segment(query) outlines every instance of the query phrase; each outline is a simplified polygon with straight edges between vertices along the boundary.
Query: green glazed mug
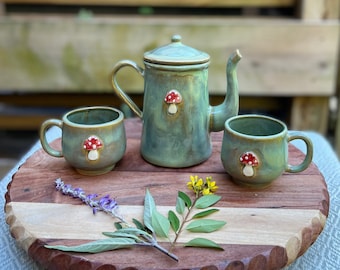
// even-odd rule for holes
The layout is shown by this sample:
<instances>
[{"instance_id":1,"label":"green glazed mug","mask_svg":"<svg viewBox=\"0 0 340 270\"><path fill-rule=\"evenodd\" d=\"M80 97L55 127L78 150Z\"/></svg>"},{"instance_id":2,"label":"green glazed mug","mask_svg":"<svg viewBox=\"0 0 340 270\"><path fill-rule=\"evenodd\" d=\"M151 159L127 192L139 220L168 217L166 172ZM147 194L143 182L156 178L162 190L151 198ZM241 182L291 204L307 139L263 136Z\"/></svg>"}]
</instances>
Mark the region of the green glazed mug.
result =
<instances>
[{"instance_id":1,"label":"green glazed mug","mask_svg":"<svg viewBox=\"0 0 340 270\"><path fill-rule=\"evenodd\" d=\"M122 112L114 108L102 106L96 106L92 107L86 107L73 110L65 114L61 120L57 119L49 119L42 123L40 130L40 141L43 148L48 154L54 157L64 157L67 162L81 174L86 175L100 175L111 171L119 160L123 157L126 149L126 137L124 123L123 124L124 116ZM46 133L48 129L53 126L58 126L62 131L61 146L61 150L56 150L47 142Z\"/></svg>"},{"instance_id":2,"label":"green glazed mug","mask_svg":"<svg viewBox=\"0 0 340 270\"><path fill-rule=\"evenodd\" d=\"M313 154L313 145L309 138L305 136L300 131L288 132L287 126L282 122L271 117L253 114L255 115L241 115L232 117L225 122L225 126L222 144L221 155L221 160L224 168L235 183L245 186L257 188L262 188L268 186L284 172L297 173L307 169L312 160ZM288 162L288 143L296 139L300 139L304 141L306 145L306 155L303 161L297 165L290 165Z\"/></svg>"}]
</instances>

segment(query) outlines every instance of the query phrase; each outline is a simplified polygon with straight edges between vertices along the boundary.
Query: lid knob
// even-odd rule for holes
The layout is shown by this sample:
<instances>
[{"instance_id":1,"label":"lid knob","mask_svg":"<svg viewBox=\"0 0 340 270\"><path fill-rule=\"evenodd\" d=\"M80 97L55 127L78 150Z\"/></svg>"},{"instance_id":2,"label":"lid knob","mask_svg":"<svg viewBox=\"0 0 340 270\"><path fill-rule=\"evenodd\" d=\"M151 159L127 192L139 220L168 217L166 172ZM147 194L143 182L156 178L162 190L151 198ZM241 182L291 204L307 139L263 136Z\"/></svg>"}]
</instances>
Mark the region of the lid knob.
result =
<instances>
[{"instance_id":1,"label":"lid knob","mask_svg":"<svg viewBox=\"0 0 340 270\"><path fill-rule=\"evenodd\" d=\"M181 42L182 37L179 35L173 35L171 41L174 42Z\"/></svg>"}]
</instances>

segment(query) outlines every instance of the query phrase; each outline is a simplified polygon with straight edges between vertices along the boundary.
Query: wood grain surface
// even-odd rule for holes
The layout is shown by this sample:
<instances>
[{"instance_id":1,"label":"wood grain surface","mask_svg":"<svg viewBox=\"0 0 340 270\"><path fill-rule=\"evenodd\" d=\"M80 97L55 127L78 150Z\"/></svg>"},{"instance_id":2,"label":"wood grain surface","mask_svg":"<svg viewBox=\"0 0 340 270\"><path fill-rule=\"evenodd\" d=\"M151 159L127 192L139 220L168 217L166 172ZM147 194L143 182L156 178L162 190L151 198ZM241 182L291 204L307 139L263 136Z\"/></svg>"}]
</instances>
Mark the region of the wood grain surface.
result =
<instances>
[{"instance_id":1,"label":"wood grain surface","mask_svg":"<svg viewBox=\"0 0 340 270\"><path fill-rule=\"evenodd\" d=\"M292 174L285 173L270 186L262 190L255 190L235 185L224 171L220 159L222 132L212 133L213 155L206 162L190 168L176 169L157 167L145 162L139 154L139 141L142 122L137 119L125 120L128 140L127 152L113 172L99 176L81 176L61 158L53 158L40 149L27 160L13 177L6 195L6 220L10 227L11 234L36 262L46 269L225 269L279 269L289 264L304 253L316 239L325 225L329 207L329 196L324 179L314 164L302 173ZM213 215L215 219L225 220L227 224L219 231L204 236L217 242L223 246L224 252L202 248L185 248L178 245L173 251L179 258L179 262L175 262L158 251L147 247L139 247L96 254L84 254L45 249L44 244L53 244L74 245L102 238L101 232L114 230L112 218L102 213L98 213L94 216L88 206L83 205L79 200L63 195L55 190L54 179L61 177L64 182L76 187L82 187L86 193L97 193L100 197L108 194L116 199L125 218L129 220L133 217L137 218L142 215L145 190L149 189L155 200L159 211L165 213L174 207L178 190L186 191L186 183L191 175L197 175L201 177L212 176L219 187L217 194L222 195L222 199L216 206L221 210ZM290 144L290 163L299 163L305 155ZM193 233L183 233L178 241L181 243L194 237ZM58 138L53 144L61 145ZM169 247L168 243L162 242L163 247Z\"/></svg>"},{"instance_id":2,"label":"wood grain surface","mask_svg":"<svg viewBox=\"0 0 340 270\"><path fill-rule=\"evenodd\" d=\"M16 17L4 18L0 23L0 52L3 56L0 68L0 93L6 91L19 91L26 94L41 93L112 93L112 88L108 81L108 73L119 60L128 59L133 60L144 69L143 56L145 52L170 43L171 36L177 33L181 35L184 44L209 54L210 58L208 88L211 94L224 96L226 89L226 60L232 52L239 48L243 57L237 72L240 94L244 96L331 96L335 94L335 88L339 31L339 26L336 20L322 21L313 20L313 23L303 20L266 17L202 16L143 16L135 15L125 16L113 15L106 17L94 16L89 20L75 20L73 14L70 18L65 14L60 16L49 14L45 16L21 15ZM121 87L129 94L142 94L144 88L143 78L134 70L126 69L118 74L117 79ZM323 15L332 12L327 10Z\"/></svg>"}]
</instances>

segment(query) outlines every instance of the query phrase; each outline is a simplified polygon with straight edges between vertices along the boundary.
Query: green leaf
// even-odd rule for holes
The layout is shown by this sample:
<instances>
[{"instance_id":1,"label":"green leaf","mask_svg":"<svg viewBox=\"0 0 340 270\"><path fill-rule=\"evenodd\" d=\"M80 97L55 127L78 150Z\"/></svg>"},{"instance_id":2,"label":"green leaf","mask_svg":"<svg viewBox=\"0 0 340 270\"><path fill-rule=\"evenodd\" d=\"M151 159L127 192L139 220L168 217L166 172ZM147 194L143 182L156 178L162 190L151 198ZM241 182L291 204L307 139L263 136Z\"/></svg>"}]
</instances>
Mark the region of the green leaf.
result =
<instances>
[{"instance_id":1,"label":"green leaf","mask_svg":"<svg viewBox=\"0 0 340 270\"><path fill-rule=\"evenodd\" d=\"M174 212L170 210L168 213L168 219L172 228L175 233L177 232L180 226L180 221L177 216Z\"/></svg>"},{"instance_id":2,"label":"green leaf","mask_svg":"<svg viewBox=\"0 0 340 270\"><path fill-rule=\"evenodd\" d=\"M154 230L152 226L152 220L153 210L154 212L156 208L154 200L151 194L147 188L144 201L144 213L143 220L146 227L152 232L154 232Z\"/></svg>"},{"instance_id":3,"label":"green leaf","mask_svg":"<svg viewBox=\"0 0 340 270\"><path fill-rule=\"evenodd\" d=\"M194 220L185 228L191 232L198 232L209 233L217 230L224 226L227 223L224 221L208 219L201 219L197 220Z\"/></svg>"},{"instance_id":4,"label":"green leaf","mask_svg":"<svg viewBox=\"0 0 340 270\"><path fill-rule=\"evenodd\" d=\"M178 197L180 197L185 203L188 208L190 208L192 204L190 197L185 193L181 191L178 192Z\"/></svg>"},{"instance_id":5,"label":"green leaf","mask_svg":"<svg viewBox=\"0 0 340 270\"><path fill-rule=\"evenodd\" d=\"M51 249L55 249L63 251L68 251L86 253L97 253L118 249L127 248L132 246L136 243L133 239L127 238L110 238L108 239L103 239L91 242L76 246L65 246L59 245L53 246L45 245L46 248Z\"/></svg>"},{"instance_id":6,"label":"green leaf","mask_svg":"<svg viewBox=\"0 0 340 270\"><path fill-rule=\"evenodd\" d=\"M121 222L114 222L114 225L117 230L122 229L123 228L121 224Z\"/></svg>"},{"instance_id":7,"label":"green leaf","mask_svg":"<svg viewBox=\"0 0 340 270\"><path fill-rule=\"evenodd\" d=\"M218 211L220 210L218 209L207 209L209 210L202 211L198 213L195 214L192 218L192 219L201 218L209 215Z\"/></svg>"},{"instance_id":8,"label":"green leaf","mask_svg":"<svg viewBox=\"0 0 340 270\"><path fill-rule=\"evenodd\" d=\"M209 248L213 248L221 250L225 250L222 247L213 241L208 239L202 238L196 238L191 240L185 244L183 245L186 247L200 247Z\"/></svg>"},{"instance_id":9,"label":"green leaf","mask_svg":"<svg viewBox=\"0 0 340 270\"><path fill-rule=\"evenodd\" d=\"M119 229L118 231L112 232L103 232L102 234L109 237L114 238L129 238L133 239L137 242L141 242L140 241L139 237L135 234L128 233L122 232L121 233Z\"/></svg>"},{"instance_id":10,"label":"green leaf","mask_svg":"<svg viewBox=\"0 0 340 270\"><path fill-rule=\"evenodd\" d=\"M207 195L200 197L197 201L196 200L195 207L199 209L203 209L211 206L218 202L221 198L222 197L214 194L209 194L211 195Z\"/></svg>"},{"instance_id":11,"label":"green leaf","mask_svg":"<svg viewBox=\"0 0 340 270\"><path fill-rule=\"evenodd\" d=\"M134 218L133 217L132 221L138 229L143 230L145 229L144 225L138 220Z\"/></svg>"},{"instance_id":12,"label":"green leaf","mask_svg":"<svg viewBox=\"0 0 340 270\"><path fill-rule=\"evenodd\" d=\"M152 216L152 225L157 236L162 237L168 237L170 228L170 223L168 219L157 211L158 210L154 210Z\"/></svg>"},{"instance_id":13,"label":"green leaf","mask_svg":"<svg viewBox=\"0 0 340 270\"><path fill-rule=\"evenodd\" d=\"M182 214L183 214L183 213L185 209L185 204L184 200L180 197L177 197L176 204L176 209L177 213Z\"/></svg>"},{"instance_id":14,"label":"green leaf","mask_svg":"<svg viewBox=\"0 0 340 270\"><path fill-rule=\"evenodd\" d=\"M120 233L124 233L138 235L136 236L143 235L144 235L150 238L152 237L149 233L143 230L137 228L129 227L127 228L123 228L119 230Z\"/></svg>"}]
</instances>

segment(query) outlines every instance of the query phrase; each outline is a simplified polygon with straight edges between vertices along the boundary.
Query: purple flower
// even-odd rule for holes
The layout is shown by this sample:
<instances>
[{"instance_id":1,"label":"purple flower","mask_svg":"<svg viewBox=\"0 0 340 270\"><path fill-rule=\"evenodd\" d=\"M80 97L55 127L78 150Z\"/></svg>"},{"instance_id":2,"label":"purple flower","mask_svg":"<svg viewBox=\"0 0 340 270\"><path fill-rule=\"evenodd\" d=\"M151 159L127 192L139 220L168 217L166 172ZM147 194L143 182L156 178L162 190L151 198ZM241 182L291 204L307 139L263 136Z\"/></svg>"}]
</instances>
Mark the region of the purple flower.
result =
<instances>
[{"instance_id":1,"label":"purple flower","mask_svg":"<svg viewBox=\"0 0 340 270\"><path fill-rule=\"evenodd\" d=\"M109 195L107 195L103 197L99 200L98 204L99 202L99 205L103 206L104 205L108 203L109 200L110 202L110 198Z\"/></svg>"},{"instance_id":2,"label":"purple flower","mask_svg":"<svg viewBox=\"0 0 340 270\"><path fill-rule=\"evenodd\" d=\"M70 196L74 198L78 198L91 207L94 215L98 211L103 211L117 218L123 222L126 223L123 217L119 213L118 208L118 204L115 199L110 198L108 194L97 200L98 194L90 194L86 195L82 188L73 188L70 184L66 184L59 178L55 180L56 189L62 192L62 194Z\"/></svg>"},{"instance_id":3,"label":"purple flower","mask_svg":"<svg viewBox=\"0 0 340 270\"><path fill-rule=\"evenodd\" d=\"M73 196L76 198L80 196L80 195L84 193L84 191L80 188L75 188L73 191Z\"/></svg>"}]
</instances>

